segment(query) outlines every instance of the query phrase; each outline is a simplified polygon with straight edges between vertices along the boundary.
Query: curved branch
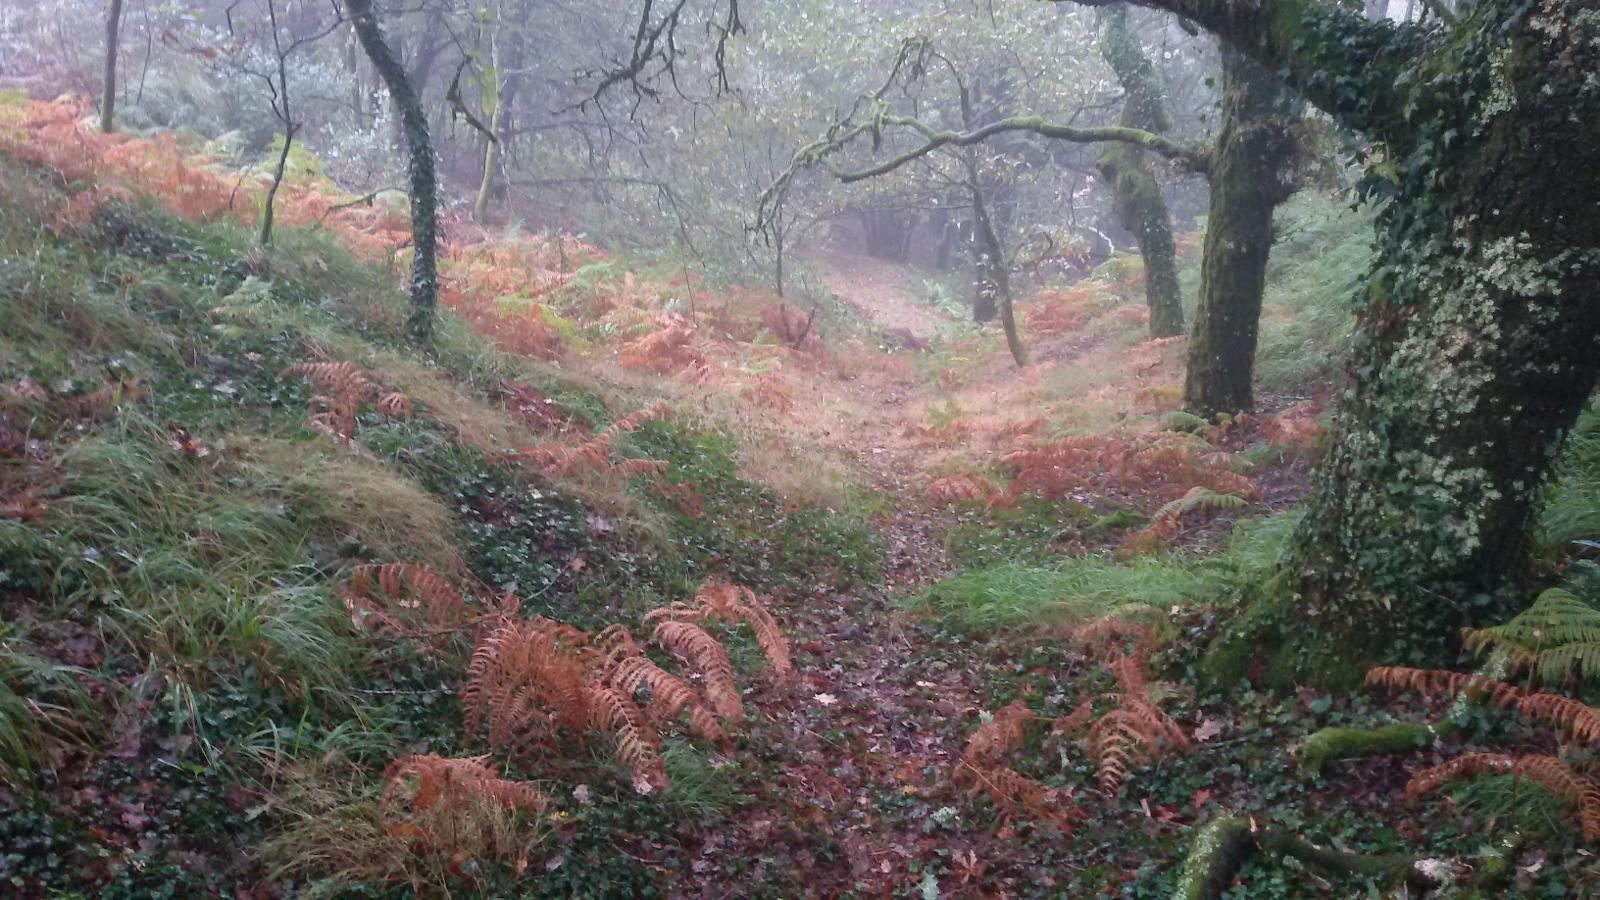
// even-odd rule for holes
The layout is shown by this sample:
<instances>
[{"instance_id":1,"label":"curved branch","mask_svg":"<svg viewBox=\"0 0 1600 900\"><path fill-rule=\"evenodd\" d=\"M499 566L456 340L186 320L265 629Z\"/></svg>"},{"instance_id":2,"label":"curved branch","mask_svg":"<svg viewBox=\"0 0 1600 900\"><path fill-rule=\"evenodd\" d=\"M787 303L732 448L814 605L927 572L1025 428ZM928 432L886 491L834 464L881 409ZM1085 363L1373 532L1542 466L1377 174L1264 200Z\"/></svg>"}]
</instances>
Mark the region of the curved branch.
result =
<instances>
[{"instance_id":1,"label":"curved branch","mask_svg":"<svg viewBox=\"0 0 1600 900\"><path fill-rule=\"evenodd\" d=\"M1001 119L973 130L961 132L935 130L915 118L885 115L881 120L884 124L899 125L912 128L925 138L924 144L877 165L856 171L841 171L829 165L830 171L843 183L851 183L883 175L945 146L968 146L982 142L998 134L1010 132L1027 132L1054 139L1077 143L1117 142L1138 145L1180 163L1189 170L1199 174L1208 173L1210 160L1208 151L1179 143L1161 135L1140 129L1121 126L1110 126L1081 128L1047 121L1035 116L1020 116Z\"/></svg>"},{"instance_id":2,"label":"curved branch","mask_svg":"<svg viewBox=\"0 0 1600 900\"><path fill-rule=\"evenodd\" d=\"M1415 26L1367 21L1358 13L1316 0L1127 0L1133 4L1173 13L1226 40L1242 53L1274 71L1282 72L1290 85L1346 126L1388 140L1408 134L1402 73L1429 53L1429 30ZM1052 0L1104 7L1123 0ZM1361 90L1351 91L1350 83L1360 84Z\"/></svg>"}]
</instances>

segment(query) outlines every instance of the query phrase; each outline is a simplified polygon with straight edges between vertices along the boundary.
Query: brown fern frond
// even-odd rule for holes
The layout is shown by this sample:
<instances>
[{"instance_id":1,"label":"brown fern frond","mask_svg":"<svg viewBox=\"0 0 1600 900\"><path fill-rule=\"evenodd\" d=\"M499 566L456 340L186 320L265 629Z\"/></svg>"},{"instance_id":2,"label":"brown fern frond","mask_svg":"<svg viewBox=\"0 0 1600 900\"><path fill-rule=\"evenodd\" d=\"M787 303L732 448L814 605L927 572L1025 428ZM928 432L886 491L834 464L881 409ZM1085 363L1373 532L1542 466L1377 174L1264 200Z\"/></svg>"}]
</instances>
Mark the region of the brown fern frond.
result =
<instances>
[{"instance_id":1,"label":"brown fern frond","mask_svg":"<svg viewBox=\"0 0 1600 900\"><path fill-rule=\"evenodd\" d=\"M643 712L627 697L617 690L603 684L590 684L586 689L588 704L591 711L590 726L612 737L615 744L617 757L633 774L636 789L643 793L665 788L667 780L660 756L659 744L655 735L645 724Z\"/></svg>"},{"instance_id":2,"label":"brown fern frond","mask_svg":"<svg viewBox=\"0 0 1600 900\"><path fill-rule=\"evenodd\" d=\"M412 407L410 399L406 394L399 392L389 392L380 397L376 404L377 410L386 417L394 419L405 419L409 417Z\"/></svg>"},{"instance_id":3,"label":"brown fern frond","mask_svg":"<svg viewBox=\"0 0 1600 900\"><path fill-rule=\"evenodd\" d=\"M609 468L610 473L624 478L629 477L643 476L655 478L660 477L666 470L668 463L662 460L642 459L628 459L611 464Z\"/></svg>"},{"instance_id":4,"label":"brown fern frond","mask_svg":"<svg viewBox=\"0 0 1600 900\"><path fill-rule=\"evenodd\" d=\"M976 764L964 757L956 763L955 782L968 788L969 795L983 794L1001 815L1009 818L1026 817L1047 819L1065 833L1071 830L1070 815L1054 806L1062 793L1003 765L990 765Z\"/></svg>"},{"instance_id":5,"label":"brown fern frond","mask_svg":"<svg viewBox=\"0 0 1600 900\"><path fill-rule=\"evenodd\" d=\"M700 606L693 606L680 602L674 602L668 606L655 609L645 614L642 621L647 627L663 621L677 620L686 621L700 621L707 617L707 610Z\"/></svg>"},{"instance_id":6,"label":"brown fern frond","mask_svg":"<svg viewBox=\"0 0 1600 900\"><path fill-rule=\"evenodd\" d=\"M993 480L970 474L956 474L933 479L927 486L925 493L929 502L942 505L952 505L962 503L990 504L1004 492Z\"/></svg>"},{"instance_id":7,"label":"brown fern frond","mask_svg":"<svg viewBox=\"0 0 1600 900\"><path fill-rule=\"evenodd\" d=\"M603 679L631 699L642 689L648 693L652 702L648 710L656 721L670 721L685 709L689 710L691 734L718 745L726 743L726 736L712 715L703 706L696 691L680 678L660 667L642 653L629 634L619 626L612 626L598 635L595 642L605 650Z\"/></svg>"},{"instance_id":8,"label":"brown fern frond","mask_svg":"<svg viewBox=\"0 0 1600 900\"><path fill-rule=\"evenodd\" d=\"M1547 723L1559 730L1567 732L1578 741L1593 742L1600 740L1600 710L1568 697L1543 692L1519 696L1514 703L1519 716Z\"/></svg>"},{"instance_id":9,"label":"brown fern frond","mask_svg":"<svg viewBox=\"0 0 1600 900\"><path fill-rule=\"evenodd\" d=\"M1095 646L1113 645L1119 650L1131 650L1135 652L1148 652L1154 648L1156 633L1152 626L1131 621L1121 616L1107 615L1071 629L1068 635L1076 641Z\"/></svg>"},{"instance_id":10,"label":"brown fern frond","mask_svg":"<svg viewBox=\"0 0 1600 900\"><path fill-rule=\"evenodd\" d=\"M1433 791L1447 782L1487 774L1498 774L1513 771L1517 758L1509 754L1476 752L1465 754L1419 772L1410 779L1406 787L1406 794L1409 799L1415 799Z\"/></svg>"},{"instance_id":11,"label":"brown fern frond","mask_svg":"<svg viewBox=\"0 0 1600 900\"><path fill-rule=\"evenodd\" d=\"M1578 812L1585 841L1600 840L1600 787L1559 758L1539 755L1519 756L1508 754L1479 752L1465 754L1418 773L1406 785L1407 798L1416 799L1449 782L1489 774L1511 774L1517 778L1527 778L1574 806Z\"/></svg>"},{"instance_id":12,"label":"brown fern frond","mask_svg":"<svg viewBox=\"0 0 1600 900\"><path fill-rule=\"evenodd\" d=\"M650 422L663 420L671 414L672 408L668 402L659 402L615 421L596 436L598 440L603 440L609 445L614 439L622 434L635 430Z\"/></svg>"},{"instance_id":13,"label":"brown fern frond","mask_svg":"<svg viewBox=\"0 0 1600 900\"><path fill-rule=\"evenodd\" d=\"M122 405L137 402L144 394L142 378L135 377L130 379L113 381L93 391L71 398L69 404L75 416L94 422L101 422L112 418Z\"/></svg>"},{"instance_id":14,"label":"brown fern frond","mask_svg":"<svg viewBox=\"0 0 1600 900\"><path fill-rule=\"evenodd\" d=\"M526 783L500 778L487 764L488 756L449 758L428 754L401 757L391 762L383 774L384 787L379 800L380 808L387 817L394 813L402 791L409 781L415 789L406 805L413 814L463 806L476 801L491 801L507 809L524 808L541 813L550 803L550 799Z\"/></svg>"},{"instance_id":15,"label":"brown fern frond","mask_svg":"<svg viewBox=\"0 0 1600 900\"><path fill-rule=\"evenodd\" d=\"M1156 645L1156 632L1149 626L1136 624L1113 616L1093 622L1072 631L1073 636L1095 648L1100 658L1118 684L1117 691L1086 699L1068 716L1058 722L1055 731L1071 734L1088 725L1084 744L1091 759L1097 764L1101 789L1110 794L1123 784L1134 766L1152 761L1167 751L1188 752L1192 745L1180 726L1152 699L1146 667ZM1110 701L1114 706L1097 719L1093 719L1093 706L1097 699Z\"/></svg>"},{"instance_id":16,"label":"brown fern frond","mask_svg":"<svg viewBox=\"0 0 1600 900\"><path fill-rule=\"evenodd\" d=\"M326 391L330 397L312 397L312 409L307 421L314 429L326 432L338 438L348 445L352 442L357 413L363 400L377 391L377 385L361 370L348 362L325 361L298 364L287 367L279 375L280 379L296 376L304 377Z\"/></svg>"},{"instance_id":17,"label":"brown fern frond","mask_svg":"<svg viewBox=\"0 0 1600 900\"><path fill-rule=\"evenodd\" d=\"M376 386L361 369L346 361L334 362L328 361L295 364L285 368L278 377L284 379L293 376L303 377L336 395L349 395L364 397L376 390Z\"/></svg>"},{"instance_id":18,"label":"brown fern frond","mask_svg":"<svg viewBox=\"0 0 1600 900\"><path fill-rule=\"evenodd\" d=\"M714 637L692 622L670 619L657 622L653 632L655 642L672 652L704 677L707 697L713 709L723 720L736 723L742 721L742 699L733 678L732 668L724 650Z\"/></svg>"},{"instance_id":19,"label":"brown fern frond","mask_svg":"<svg viewBox=\"0 0 1600 900\"><path fill-rule=\"evenodd\" d=\"M1524 693L1519 688L1503 681L1485 676L1439 670L1398 667L1376 667L1368 671L1365 681L1368 686L1383 687L1396 690L1414 690L1434 700L1450 700L1458 695L1487 696L1491 702L1503 707L1512 707Z\"/></svg>"},{"instance_id":20,"label":"brown fern frond","mask_svg":"<svg viewBox=\"0 0 1600 900\"><path fill-rule=\"evenodd\" d=\"M1023 743L1026 727L1031 722L1039 720L1037 714L1030 708L1022 697L1018 697L1006 706L994 711L990 719L979 727L969 739L962 757L970 765L977 767L986 767L1000 764L1004 758Z\"/></svg>"},{"instance_id":21,"label":"brown fern frond","mask_svg":"<svg viewBox=\"0 0 1600 900\"><path fill-rule=\"evenodd\" d=\"M361 607L368 611L381 610L380 623L389 624L397 620L389 610L397 609L422 618L432 629L448 629L460 627L470 619L465 599L445 578L425 566L403 563L358 566L352 573L346 605L356 598L367 602ZM385 602L379 604L380 596Z\"/></svg>"},{"instance_id":22,"label":"brown fern frond","mask_svg":"<svg viewBox=\"0 0 1600 900\"><path fill-rule=\"evenodd\" d=\"M730 583L706 582L697 593L695 600L708 615L732 623L743 622L750 625L757 643L778 678L782 679L793 671L789 644L774 618L755 592L747 587Z\"/></svg>"},{"instance_id":23,"label":"brown fern frond","mask_svg":"<svg viewBox=\"0 0 1600 900\"><path fill-rule=\"evenodd\" d=\"M563 634L543 621L507 621L481 639L472 656L460 695L465 713L464 724L467 733L476 733L487 723L489 746L521 752L531 749L548 750L555 742L555 728L564 727L578 733L589 723L588 666L584 658L562 640Z\"/></svg>"},{"instance_id":24,"label":"brown fern frond","mask_svg":"<svg viewBox=\"0 0 1600 900\"><path fill-rule=\"evenodd\" d=\"M1097 720L1090 728L1085 741L1090 756L1097 764L1101 788L1108 793L1113 792L1125 781L1132 767L1155 760L1165 748L1183 751L1190 749L1189 741L1172 719L1150 702L1119 695L1120 704Z\"/></svg>"}]
</instances>

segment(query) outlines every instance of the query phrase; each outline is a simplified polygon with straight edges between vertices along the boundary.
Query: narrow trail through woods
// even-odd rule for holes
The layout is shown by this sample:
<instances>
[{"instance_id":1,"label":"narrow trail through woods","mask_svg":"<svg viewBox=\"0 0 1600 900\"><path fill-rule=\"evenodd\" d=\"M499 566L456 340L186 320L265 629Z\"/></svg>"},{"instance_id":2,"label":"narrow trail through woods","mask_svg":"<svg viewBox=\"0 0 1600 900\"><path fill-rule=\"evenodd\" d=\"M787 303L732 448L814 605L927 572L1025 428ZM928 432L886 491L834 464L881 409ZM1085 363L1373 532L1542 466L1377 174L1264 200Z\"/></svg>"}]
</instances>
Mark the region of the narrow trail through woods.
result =
<instances>
[{"instance_id":1,"label":"narrow trail through woods","mask_svg":"<svg viewBox=\"0 0 1600 900\"><path fill-rule=\"evenodd\" d=\"M912 869L934 852L950 854L953 870L976 882L986 863L1006 857L993 829L961 820L967 805L952 780L957 762L986 705L982 666L970 664L976 647L954 642L895 602L951 573L942 539L955 514L931 507L921 493L931 448L902 436L904 427L922 421L924 407L940 393L925 379L891 368L864 371L832 401L839 418L815 437L847 458L885 501L880 526L886 550L883 586L850 593L819 587L787 608L776 609L797 651L798 672L791 684L761 688L753 704L771 718L756 726L761 768L772 773L733 829L707 835L691 875L674 889L678 897L736 897L755 885L792 884L793 872L805 873L807 896L831 896L872 886L866 895L905 889L917 881ZM896 272L865 279L871 261L837 258L842 263L827 270L830 288L884 326L925 328L948 319L930 307L925 315ZM730 878L722 860L757 860L755 869ZM957 824L937 836L930 834L929 820L932 815Z\"/></svg>"}]
</instances>

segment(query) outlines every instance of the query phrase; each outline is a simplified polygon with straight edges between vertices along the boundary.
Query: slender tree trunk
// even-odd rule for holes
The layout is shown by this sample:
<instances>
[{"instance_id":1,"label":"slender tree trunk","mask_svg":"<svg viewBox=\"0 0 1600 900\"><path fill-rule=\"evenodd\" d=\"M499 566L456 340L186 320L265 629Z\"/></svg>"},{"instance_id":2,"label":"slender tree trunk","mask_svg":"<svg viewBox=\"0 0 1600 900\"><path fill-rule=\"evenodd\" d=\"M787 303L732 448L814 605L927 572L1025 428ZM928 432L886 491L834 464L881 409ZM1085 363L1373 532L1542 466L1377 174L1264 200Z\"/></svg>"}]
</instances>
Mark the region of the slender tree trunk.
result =
<instances>
[{"instance_id":1,"label":"slender tree trunk","mask_svg":"<svg viewBox=\"0 0 1600 900\"><path fill-rule=\"evenodd\" d=\"M485 139L483 162L483 169L473 208L473 220L482 226L487 221L492 196L495 189L495 177L498 166L502 129L501 125L503 104L497 102L488 122L490 132L498 136L496 140Z\"/></svg>"},{"instance_id":2,"label":"slender tree trunk","mask_svg":"<svg viewBox=\"0 0 1600 900\"><path fill-rule=\"evenodd\" d=\"M287 164L296 128L292 125L285 125L283 146L274 169L273 179L264 197L257 237L258 244L265 247L271 243L275 217L275 197L285 177Z\"/></svg>"},{"instance_id":3,"label":"slender tree trunk","mask_svg":"<svg viewBox=\"0 0 1600 900\"><path fill-rule=\"evenodd\" d=\"M1010 287L1006 255L992 221L975 161L969 153L965 161L974 216L975 267L977 276L975 311L980 305L998 311L1010 353L1018 367L1027 367L1028 360L1016 325Z\"/></svg>"},{"instance_id":4,"label":"slender tree trunk","mask_svg":"<svg viewBox=\"0 0 1600 900\"><path fill-rule=\"evenodd\" d=\"M123 0L110 0L106 23L106 42L103 75L100 128L103 133L113 133L117 88L117 64L119 48L119 36L123 7Z\"/></svg>"},{"instance_id":5,"label":"slender tree trunk","mask_svg":"<svg viewBox=\"0 0 1600 900\"><path fill-rule=\"evenodd\" d=\"M1350 684L1373 662L1437 663L1449 659L1459 626L1492 621L1527 602L1530 540L1545 482L1572 425L1600 378L1600 302L1600 93L1591 82L1600 62L1600 0L1486 1L1433 62L1452 89L1432 94L1406 85L1398 99L1419 98L1409 118L1383 120L1400 174L1379 231L1379 253L1352 365L1353 377L1284 573L1287 589L1269 592L1212 652L1211 671L1226 680L1239 675L1256 649L1268 655L1267 678L1276 683ZM1314 54L1323 40L1338 48L1393 32L1345 15L1300 37ZM1384 63L1415 64L1415 45L1399 45L1404 60L1376 57L1353 87L1370 104L1396 88Z\"/></svg>"},{"instance_id":6,"label":"slender tree trunk","mask_svg":"<svg viewBox=\"0 0 1600 900\"><path fill-rule=\"evenodd\" d=\"M358 40L352 35L345 48L345 66L347 74L351 78L350 97L355 129L364 132L368 126L369 101L367 93L362 81L359 60L360 49Z\"/></svg>"},{"instance_id":7,"label":"slender tree trunk","mask_svg":"<svg viewBox=\"0 0 1600 900\"><path fill-rule=\"evenodd\" d=\"M430 339L437 305L438 283L436 255L437 249L437 182L434 157L426 114L404 68L390 50L374 12L372 0L346 0L346 8L363 49L384 82L398 112L406 140L409 172L410 204L413 238L413 259L410 287L412 310L405 329L413 342L424 343Z\"/></svg>"},{"instance_id":8,"label":"slender tree trunk","mask_svg":"<svg viewBox=\"0 0 1600 900\"><path fill-rule=\"evenodd\" d=\"M273 110L283 127L283 146L276 163L272 181L264 198L258 230L258 243L262 246L270 245L274 226L275 199L285 177L287 164L298 127L294 121L288 84L287 57L280 40L275 0L268 0L267 7L277 62L276 78L278 82L276 96L273 102Z\"/></svg>"},{"instance_id":9,"label":"slender tree trunk","mask_svg":"<svg viewBox=\"0 0 1600 900\"><path fill-rule=\"evenodd\" d=\"M1292 176L1287 170L1294 153L1292 103L1274 75L1224 44L1222 48L1222 89L1220 126L1210 168L1210 204L1203 250L1199 303L1189 345L1184 395L1187 410L1204 418L1253 410L1253 366L1268 258L1272 241L1272 218L1276 207L1292 194Z\"/></svg>"},{"instance_id":10,"label":"slender tree trunk","mask_svg":"<svg viewBox=\"0 0 1600 900\"><path fill-rule=\"evenodd\" d=\"M1144 262L1150 335L1153 339L1183 334L1183 315L1169 212L1145 153L1132 144L1114 143L1106 146L1098 160L1098 167L1112 185L1115 211L1124 226L1135 235ZM1172 125L1160 76L1145 56L1130 26L1127 5L1119 3L1107 8L1101 51L1127 93L1119 124L1161 134Z\"/></svg>"},{"instance_id":11,"label":"slender tree trunk","mask_svg":"<svg viewBox=\"0 0 1600 900\"><path fill-rule=\"evenodd\" d=\"M514 11L510 18L500 24L493 47L492 59L495 78L499 83L490 117L489 128L497 140L485 141L484 166L474 210L474 220L481 224L486 221L493 201L503 193L503 186L496 182L504 163L506 146L511 138L509 132L515 120L515 106L522 80L520 70L524 64L525 30L527 4L513 4ZM503 17L506 13L503 6L500 13ZM504 37L503 52L501 41Z\"/></svg>"}]
</instances>

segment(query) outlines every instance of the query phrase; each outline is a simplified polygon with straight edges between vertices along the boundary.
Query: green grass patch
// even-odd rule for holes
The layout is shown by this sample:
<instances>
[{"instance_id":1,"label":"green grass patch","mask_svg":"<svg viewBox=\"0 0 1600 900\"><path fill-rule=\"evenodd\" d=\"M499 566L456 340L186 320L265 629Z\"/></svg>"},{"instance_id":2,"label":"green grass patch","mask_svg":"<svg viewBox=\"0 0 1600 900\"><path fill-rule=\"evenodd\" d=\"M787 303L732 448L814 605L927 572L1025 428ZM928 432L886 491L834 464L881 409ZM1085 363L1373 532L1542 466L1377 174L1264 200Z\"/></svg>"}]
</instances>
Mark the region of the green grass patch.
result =
<instances>
[{"instance_id":1,"label":"green grass patch","mask_svg":"<svg viewBox=\"0 0 1600 900\"><path fill-rule=\"evenodd\" d=\"M1176 605L1213 601L1226 593L1232 585L1265 575L1280 562L1300 515L1297 511L1239 523L1222 553L1206 558L1167 553L1122 559L1105 554L1074 557L1048 565L1035 561L1002 561L965 569L905 601L910 608L926 612L947 627L972 632L1079 623L1112 614L1160 612Z\"/></svg>"}]
</instances>

